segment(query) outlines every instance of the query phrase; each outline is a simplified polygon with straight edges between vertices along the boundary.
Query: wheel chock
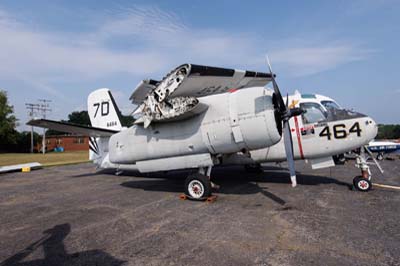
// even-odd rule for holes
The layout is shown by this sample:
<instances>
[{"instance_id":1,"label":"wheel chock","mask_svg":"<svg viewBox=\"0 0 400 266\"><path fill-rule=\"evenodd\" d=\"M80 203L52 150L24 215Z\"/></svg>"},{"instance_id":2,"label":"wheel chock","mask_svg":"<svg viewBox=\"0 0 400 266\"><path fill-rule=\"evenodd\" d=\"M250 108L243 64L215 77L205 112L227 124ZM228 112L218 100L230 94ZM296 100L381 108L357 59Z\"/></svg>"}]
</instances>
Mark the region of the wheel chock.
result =
<instances>
[{"instance_id":1,"label":"wheel chock","mask_svg":"<svg viewBox=\"0 0 400 266\"><path fill-rule=\"evenodd\" d=\"M183 194L182 194L178 197L182 200L184 200L188 199L187 195Z\"/></svg>"},{"instance_id":2,"label":"wheel chock","mask_svg":"<svg viewBox=\"0 0 400 266\"><path fill-rule=\"evenodd\" d=\"M23 172L30 172L31 170L31 168L29 167L24 167L20 170Z\"/></svg>"},{"instance_id":3,"label":"wheel chock","mask_svg":"<svg viewBox=\"0 0 400 266\"><path fill-rule=\"evenodd\" d=\"M215 195L213 195L209 197L206 199L207 204L208 203L212 203L216 201L217 200L217 196Z\"/></svg>"},{"instance_id":4,"label":"wheel chock","mask_svg":"<svg viewBox=\"0 0 400 266\"><path fill-rule=\"evenodd\" d=\"M184 200L190 199L191 200L200 201L204 201L208 203L212 203L216 201L217 197L216 195L213 195L206 198L196 199L192 198L185 194L181 194L179 197L179 199Z\"/></svg>"}]
</instances>

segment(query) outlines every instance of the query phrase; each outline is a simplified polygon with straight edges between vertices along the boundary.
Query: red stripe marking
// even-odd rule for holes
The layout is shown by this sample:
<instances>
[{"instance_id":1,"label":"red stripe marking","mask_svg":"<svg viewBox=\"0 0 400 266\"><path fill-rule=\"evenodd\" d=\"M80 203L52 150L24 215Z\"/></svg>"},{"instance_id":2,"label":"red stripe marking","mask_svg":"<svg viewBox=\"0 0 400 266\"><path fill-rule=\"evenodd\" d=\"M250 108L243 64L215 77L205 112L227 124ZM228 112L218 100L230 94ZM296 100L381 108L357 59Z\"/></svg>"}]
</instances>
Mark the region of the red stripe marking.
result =
<instances>
[{"instance_id":1,"label":"red stripe marking","mask_svg":"<svg viewBox=\"0 0 400 266\"><path fill-rule=\"evenodd\" d=\"M301 159L304 159L304 155L301 141L301 137L299 128L297 116L294 117L296 132L298 143Z\"/></svg>"},{"instance_id":2,"label":"red stripe marking","mask_svg":"<svg viewBox=\"0 0 400 266\"><path fill-rule=\"evenodd\" d=\"M234 88L232 88L227 91L231 93L232 93L238 90Z\"/></svg>"}]
</instances>

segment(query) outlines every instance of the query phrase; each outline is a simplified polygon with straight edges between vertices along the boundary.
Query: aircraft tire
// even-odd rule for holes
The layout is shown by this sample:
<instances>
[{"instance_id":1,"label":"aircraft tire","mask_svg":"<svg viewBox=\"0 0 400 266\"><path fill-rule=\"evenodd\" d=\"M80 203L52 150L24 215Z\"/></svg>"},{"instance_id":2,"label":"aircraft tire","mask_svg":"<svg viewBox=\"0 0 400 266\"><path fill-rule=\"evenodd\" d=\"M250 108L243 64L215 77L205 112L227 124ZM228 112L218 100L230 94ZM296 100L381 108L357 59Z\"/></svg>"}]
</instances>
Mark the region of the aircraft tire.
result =
<instances>
[{"instance_id":1,"label":"aircraft tire","mask_svg":"<svg viewBox=\"0 0 400 266\"><path fill-rule=\"evenodd\" d=\"M185 181L185 193L190 199L197 200L203 200L207 198L211 195L211 183L209 179L209 178L204 175L197 173L188 176Z\"/></svg>"},{"instance_id":2,"label":"aircraft tire","mask_svg":"<svg viewBox=\"0 0 400 266\"><path fill-rule=\"evenodd\" d=\"M377 160L382 161L383 159L384 158L382 153L379 153L377 156Z\"/></svg>"},{"instance_id":3,"label":"aircraft tire","mask_svg":"<svg viewBox=\"0 0 400 266\"><path fill-rule=\"evenodd\" d=\"M356 176L353 180L353 184L355 188L359 191L365 192L369 191L372 187L372 185L371 181L360 176Z\"/></svg>"}]
</instances>

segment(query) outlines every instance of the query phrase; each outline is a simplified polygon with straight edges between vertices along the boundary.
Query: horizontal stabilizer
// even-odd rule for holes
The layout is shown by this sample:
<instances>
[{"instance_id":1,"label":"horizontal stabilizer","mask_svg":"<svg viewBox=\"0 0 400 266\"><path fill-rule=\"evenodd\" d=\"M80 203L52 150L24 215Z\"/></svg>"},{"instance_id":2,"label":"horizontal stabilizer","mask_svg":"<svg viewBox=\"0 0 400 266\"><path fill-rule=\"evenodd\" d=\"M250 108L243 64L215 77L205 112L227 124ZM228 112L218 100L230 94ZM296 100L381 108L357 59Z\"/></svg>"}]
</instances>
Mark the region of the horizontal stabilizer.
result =
<instances>
[{"instance_id":1,"label":"horizontal stabilizer","mask_svg":"<svg viewBox=\"0 0 400 266\"><path fill-rule=\"evenodd\" d=\"M37 119L33 120L30 120L27 125L51 129L59 131L64 132L75 134L80 134L89 136L94 137L108 137L114 134L119 132L119 131L107 129L93 127L89 126L85 126L71 123L55 121L51 120L43 119Z\"/></svg>"}]
</instances>

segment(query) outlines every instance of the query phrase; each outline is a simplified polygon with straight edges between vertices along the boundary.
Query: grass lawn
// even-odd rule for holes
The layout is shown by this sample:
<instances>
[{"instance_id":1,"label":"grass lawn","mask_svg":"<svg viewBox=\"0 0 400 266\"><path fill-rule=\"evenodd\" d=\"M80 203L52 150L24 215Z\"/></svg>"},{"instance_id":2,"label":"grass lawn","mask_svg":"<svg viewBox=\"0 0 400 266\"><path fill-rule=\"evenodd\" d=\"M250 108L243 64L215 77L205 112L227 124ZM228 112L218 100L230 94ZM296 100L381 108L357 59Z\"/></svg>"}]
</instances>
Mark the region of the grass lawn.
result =
<instances>
[{"instance_id":1,"label":"grass lawn","mask_svg":"<svg viewBox=\"0 0 400 266\"><path fill-rule=\"evenodd\" d=\"M74 163L85 162L89 161L89 155L88 151L73 151L69 152L60 152L62 153L50 152L45 154L39 153L29 154L31 153L4 153L0 154L0 166L19 164L33 162L39 162L45 166L49 166L53 165Z\"/></svg>"}]
</instances>

